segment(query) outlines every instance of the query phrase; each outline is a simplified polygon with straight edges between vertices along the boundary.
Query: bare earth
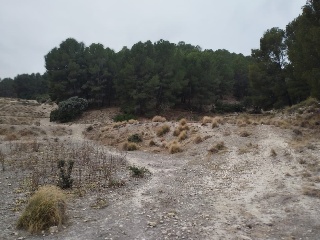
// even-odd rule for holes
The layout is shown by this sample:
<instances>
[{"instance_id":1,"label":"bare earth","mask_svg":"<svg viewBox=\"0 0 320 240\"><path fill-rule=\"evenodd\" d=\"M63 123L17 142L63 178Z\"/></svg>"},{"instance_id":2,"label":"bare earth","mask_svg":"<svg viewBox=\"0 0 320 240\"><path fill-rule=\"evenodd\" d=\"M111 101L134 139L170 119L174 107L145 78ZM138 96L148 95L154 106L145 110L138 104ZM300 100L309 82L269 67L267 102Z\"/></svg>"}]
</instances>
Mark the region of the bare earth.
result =
<instances>
[{"instance_id":1,"label":"bare earth","mask_svg":"<svg viewBox=\"0 0 320 240\"><path fill-rule=\"evenodd\" d=\"M115 127L111 117L118 113L116 109L97 110L87 113L75 123L69 124L49 123L48 113L56 106L1 99L0 106L0 149L5 157L5 171L0 170L0 239L167 239L308 239L320 239L320 159L319 126L312 128L293 127L274 124L262 124L271 118L250 116L251 121L246 123L240 116L223 116L223 122L217 127L188 119L188 138L180 142L183 151L172 155L165 146L176 138L171 133L180 124L176 121L158 123L145 119ZM27 232L16 229L15 224L26 204L26 200L30 193L22 187L27 173L14 166L9 154L14 143L32 141L37 141L45 146L55 142L66 144L89 142L111 153L125 156L127 166L132 165L147 168L152 173L141 179L131 178L128 173L121 173L126 182L125 186L117 188L105 188L101 191L95 191L82 195L71 194L68 203L68 223L54 233L44 232L38 235L31 235ZM137 132L143 136L143 140L138 151L124 152L120 149L127 137ZM162 137L157 137L155 133L157 128L165 124L170 125L170 132ZM92 208L92 204L99 198L107 199L108 203L105 208ZM223 141L225 148L219 151L209 151L212 146ZM199 143L194 142L195 136L200 136L203 141ZM281 114L272 117L276 119L285 118ZM155 146L149 146L149 140L155 141ZM15 139L8 137L12 133L17 134ZM26 153L19 153L21 158L28 154L26 149ZM92 125L93 131L85 130ZM26 129L32 132L26 135ZM248 133L245 137L242 132Z\"/></svg>"}]
</instances>

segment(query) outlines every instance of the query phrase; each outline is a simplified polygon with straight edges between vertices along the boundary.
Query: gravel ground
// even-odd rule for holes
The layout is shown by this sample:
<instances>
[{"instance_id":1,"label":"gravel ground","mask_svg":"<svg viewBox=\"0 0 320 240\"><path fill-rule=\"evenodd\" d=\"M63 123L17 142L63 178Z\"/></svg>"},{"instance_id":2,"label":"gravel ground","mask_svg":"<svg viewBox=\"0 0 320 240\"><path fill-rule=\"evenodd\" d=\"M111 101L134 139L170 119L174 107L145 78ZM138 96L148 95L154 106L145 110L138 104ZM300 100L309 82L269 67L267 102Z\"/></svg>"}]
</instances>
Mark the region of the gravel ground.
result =
<instances>
[{"instance_id":1,"label":"gravel ground","mask_svg":"<svg viewBox=\"0 0 320 240\"><path fill-rule=\"evenodd\" d=\"M312 180L319 176L320 150L317 131L302 130L302 136L299 140L291 129L284 129L268 125L248 125L240 128L237 124L226 123L216 128L193 122L188 124L193 129L197 129L197 134L210 137L198 144L183 144L183 151L176 154L170 154L163 148L159 148L159 153L154 153L155 148L148 148L145 144L140 151L127 152L126 157L127 164L146 168L152 173L143 179L128 178L126 186L71 198L68 202L69 222L55 233L46 233L35 236L16 229L15 224L25 204L22 200L20 210L15 211L17 199L25 199L26 192L16 192L25 176L17 169L9 169L0 173L0 190L1 194L0 205L0 239L152 239L319 239L320 233L320 198L314 197L304 194L305 188L320 189L317 181ZM58 137L60 142L85 141L82 133L90 123L86 114L85 124L79 123L60 126L48 122L48 118L39 118L40 125L44 130L55 127L63 127L71 132ZM157 123L143 122L143 123L127 126L117 132L124 132L128 135L138 132L147 132ZM89 206L98 198L108 199L108 207L101 209L94 209ZM220 140L224 142L225 148L220 151L207 151ZM120 147L120 142L114 146L102 146L113 154L120 152L113 147ZM56 138L47 130L46 140ZM100 121L97 125L103 127L107 118L101 117L104 122ZM3 149L8 146L8 142L2 141L0 145ZM250 136L240 137L242 131L248 132ZM168 122L172 127L178 123ZM0 126L9 127L7 123ZM169 137L163 141L170 142Z\"/></svg>"}]
</instances>

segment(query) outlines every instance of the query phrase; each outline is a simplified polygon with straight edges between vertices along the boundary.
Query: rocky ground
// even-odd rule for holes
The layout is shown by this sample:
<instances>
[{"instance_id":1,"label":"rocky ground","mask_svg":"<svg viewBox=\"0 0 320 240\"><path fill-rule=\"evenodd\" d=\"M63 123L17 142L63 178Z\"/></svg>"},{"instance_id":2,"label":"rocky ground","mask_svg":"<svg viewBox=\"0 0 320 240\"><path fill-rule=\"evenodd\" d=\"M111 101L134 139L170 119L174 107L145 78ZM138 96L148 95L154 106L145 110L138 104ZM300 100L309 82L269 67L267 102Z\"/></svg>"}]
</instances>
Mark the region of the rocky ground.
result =
<instances>
[{"instance_id":1,"label":"rocky ground","mask_svg":"<svg viewBox=\"0 0 320 240\"><path fill-rule=\"evenodd\" d=\"M116 109L98 110L87 113L77 122L70 124L57 124L48 122L48 113L55 106L23 103L11 100L3 100L0 104L0 147L4 160L5 171L0 172L0 239L244 239L319 239L320 233L320 164L319 124L302 124L286 120L290 117L280 113L265 116L237 115L221 116L215 125L192 120L186 115L188 129L186 139L180 139L172 133L181 125L175 118L164 122L153 122L147 119L141 119L129 123L117 124L112 121L112 117L118 113ZM90 191L89 186L83 194L74 191L68 192L68 222L55 233L44 232L38 235L31 235L14 227L31 193L30 186L26 187L26 177L34 169L28 169L28 164L41 155L49 157L44 150L55 144L62 146L82 143L82 141L98 146L100 150L121 157L125 161L117 171L118 177L126 184L118 188L100 188ZM140 134L143 139L137 151L123 151L122 146L131 134ZM149 171L144 178L132 178L126 169L132 165L145 168ZM169 153L170 144L175 140L182 151L174 154ZM157 136L157 129L165 124L169 125L170 131L162 136ZM35 141L40 144L39 151L32 151ZM29 162L18 162L26 156L31 156ZM17 143L31 143L25 148ZM306 120L302 111L300 118L302 122ZM102 206L94 204L102 201ZM150 146L150 140L156 144ZM90 185L93 189L97 185Z\"/></svg>"}]
</instances>

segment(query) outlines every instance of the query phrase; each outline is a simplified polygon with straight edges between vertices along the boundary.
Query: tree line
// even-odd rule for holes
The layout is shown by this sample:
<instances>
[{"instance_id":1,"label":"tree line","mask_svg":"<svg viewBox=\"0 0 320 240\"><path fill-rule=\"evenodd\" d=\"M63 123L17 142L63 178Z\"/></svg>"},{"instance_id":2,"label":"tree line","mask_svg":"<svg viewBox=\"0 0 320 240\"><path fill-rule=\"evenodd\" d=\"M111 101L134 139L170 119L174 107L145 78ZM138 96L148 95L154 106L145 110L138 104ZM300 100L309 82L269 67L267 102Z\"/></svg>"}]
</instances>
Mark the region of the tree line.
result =
<instances>
[{"instance_id":1,"label":"tree line","mask_svg":"<svg viewBox=\"0 0 320 240\"><path fill-rule=\"evenodd\" d=\"M232 53L226 50L202 50L201 47L181 42L177 44L162 40L153 43L149 41L136 43L130 48L124 47L118 52L95 42L89 46L72 38L68 38L57 47L53 48L45 57L46 74L42 75L38 74L22 74L13 79L3 79L0 83L0 96L27 98L48 94L53 101L61 102L71 97L77 96L88 100L90 107L100 107L113 105L120 106L127 113L143 114L175 107L196 110L200 111L213 104L218 105L225 96L234 98L248 106L260 109L279 108L300 102L311 96L320 99L320 0L308 0L302 8L302 12L298 17L288 24L285 30L274 28L267 30L260 40L260 48L252 50L251 56Z\"/></svg>"},{"instance_id":2,"label":"tree line","mask_svg":"<svg viewBox=\"0 0 320 240\"><path fill-rule=\"evenodd\" d=\"M163 40L153 43L149 41L135 43L130 50L126 47L117 53L101 44L91 44L88 48L82 43L70 38L61 43L59 48L52 49L45 57L47 73L50 80L50 95L53 100L60 101L76 96L87 99L91 105L102 106L113 104L120 105L124 111L142 114L151 111L158 111L175 106L191 109L201 110L204 106L211 104L226 95L233 95L240 99L246 95L248 80L248 64L251 58L223 50L214 51L210 50L202 51L200 47L180 42L176 44Z\"/></svg>"}]
</instances>

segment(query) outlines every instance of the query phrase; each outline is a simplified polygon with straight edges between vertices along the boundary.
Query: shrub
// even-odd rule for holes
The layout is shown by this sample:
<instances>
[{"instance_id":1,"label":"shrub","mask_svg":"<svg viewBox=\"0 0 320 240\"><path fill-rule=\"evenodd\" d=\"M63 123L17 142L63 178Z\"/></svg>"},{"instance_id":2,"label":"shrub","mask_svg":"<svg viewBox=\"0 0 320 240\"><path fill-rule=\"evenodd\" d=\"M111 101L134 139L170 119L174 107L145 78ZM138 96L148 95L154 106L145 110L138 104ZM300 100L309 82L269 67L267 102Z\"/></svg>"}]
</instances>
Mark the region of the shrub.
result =
<instances>
[{"instance_id":1,"label":"shrub","mask_svg":"<svg viewBox=\"0 0 320 240\"><path fill-rule=\"evenodd\" d=\"M119 114L117 115L112 119L116 122L120 122L132 120L136 119L136 117L132 114Z\"/></svg>"},{"instance_id":2,"label":"shrub","mask_svg":"<svg viewBox=\"0 0 320 240\"><path fill-rule=\"evenodd\" d=\"M152 120L152 122L165 122L166 120L166 118L161 116L154 116Z\"/></svg>"},{"instance_id":3,"label":"shrub","mask_svg":"<svg viewBox=\"0 0 320 240\"><path fill-rule=\"evenodd\" d=\"M128 151L134 151L139 149L138 145L136 143L130 142L125 142L123 145L123 150Z\"/></svg>"},{"instance_id":4,"label":"shrub","mask_svg":"<svg viewBox=\"0 0 320 240\"><path fill-rule=\"evenodd\" d=\"M128 140L129 142L133 142L138 143L143 141L142 137L138 134L134 134L130 136L129 135Z\"/></svg>"},{"instance_id":5,"label":"shrub","mask_svg":"<svg viewBox=\"0 0 320 240\"><path fill-rule=\"evenodd\" d=\"M50 122L57 121L62 122L62 123L71 121L75 119L81 115L83 111L87 109L88 105L88 101L85 99L76 97L72 97L68 99L59 103L58 108L59 109L53 110L50 114Z\"/></svg>"},{"instance_id":6,"label":"shrub","mask_svg":"<svg viewBox=\"0 0 320 240\"><path fill-rule=\"evenodd\" d=\"M215 106L215 112L220 113L225 113L238 112L242 112L246 109L245 108L242 104L238 103L236 103L232 104L228 103L217 102Z\"/></svg>"},{"instance_id":7,"label":"shrub","mask_svg":"<svg viewBox=\"0 0 320 240\"><path fill-rule=\"evenodd\" d=\"M65 189L72 188L73 180L71 177L72 169L73 169L74 161L68 161L68 165L67 169L66 166L65 168L66 162L65 160L59 160L58 163L59 174L58 185L61 189Z\"/></svg>"},{"instance_id":8,"label":"shrub","mask_svg":"<svg viewBox=\"0 0 320 240\"><path fill-rule=\"evenodd\" d=\"M132 173L132 177L141 178L143 178L147 172L149 172L146 168L142 167L130 166L129 169Z\"/></svg>"},{"instance_id":9,"label":"shrub","mask_svg":"<svg viewBox=\"0 0 320 240\"><path fill-rule=\"evenodd\" d=\"M160 137L164 135L170 131L170 129L169 125L166 125L166 124L158 128L156 133L158 137Z\"/></svg>"},{"instance_id":10,"label":"shrub","mask_svg":"<svg viewBox=\"0 0 320 240\"><path fill-rule=\"evenodd\" d=\"M54 186L44 186L39 189L31 198L27 206L22 215L18 220L17 226L18 228L27 230L32 233L37 233L43 230L45 230L52 226L61 226L66 219L65 213L66 209L65 196L63 192Z\"/></svg>"}]
</instances>

